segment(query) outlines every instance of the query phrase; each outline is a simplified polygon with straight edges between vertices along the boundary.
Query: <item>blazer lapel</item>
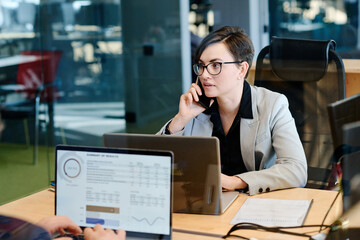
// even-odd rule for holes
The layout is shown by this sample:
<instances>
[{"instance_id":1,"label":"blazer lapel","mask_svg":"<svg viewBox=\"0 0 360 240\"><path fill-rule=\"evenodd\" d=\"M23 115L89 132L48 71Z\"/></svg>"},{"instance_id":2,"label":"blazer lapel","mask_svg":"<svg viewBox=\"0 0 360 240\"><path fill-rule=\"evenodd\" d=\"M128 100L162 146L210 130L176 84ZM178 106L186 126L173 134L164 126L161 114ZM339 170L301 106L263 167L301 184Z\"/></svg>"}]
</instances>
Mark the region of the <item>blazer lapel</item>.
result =
<instances>
[{"instance_id":1,"label":"blazer lapel","mask_svg":"<svg viewBox=\"0 0 360 240\"><path fill-rule=\"evenodd\" d=\"M251 88L251 95L252 107L253 119L241 119L240 124L240 148L244 163L248 171L252 171L256 170L255 157L255 144L259 123L259 118L257 110L257 97L255 91L256 91L254 87L250 86Z\"/></svg>"},{"instance_id":2,"label":"blazer lapel","mask_svg":"<svg viewBox=\"0 0 360 240\"><path fill-rule=\"evenodd\" d=\"M240 126L240 148L244 163L248 171L252 171L256 170L255 165L255 139L256 139L259 122L258 120L250 119L241 119Z\"/></svg>"}]
</instances>

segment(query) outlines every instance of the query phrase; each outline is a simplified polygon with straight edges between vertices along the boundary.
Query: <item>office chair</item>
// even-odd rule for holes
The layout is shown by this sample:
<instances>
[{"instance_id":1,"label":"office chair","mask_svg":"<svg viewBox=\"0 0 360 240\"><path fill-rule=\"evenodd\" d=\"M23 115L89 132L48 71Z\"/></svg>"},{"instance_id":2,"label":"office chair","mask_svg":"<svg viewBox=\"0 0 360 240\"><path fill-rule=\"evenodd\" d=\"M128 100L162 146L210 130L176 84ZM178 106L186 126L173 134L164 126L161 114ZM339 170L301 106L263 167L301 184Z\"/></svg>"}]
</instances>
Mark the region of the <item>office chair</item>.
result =
<instances>
[{"instance_id":1,"label":"office chair","mask_svg":"<svg viewBox=\"0 0 360 240\"><path fill-rule=\"evenodd\" d=\"M289 108L294 118L297 129L305 151L308 163L308 182L307 187L321 188L325 188L331 170L328 166L330 161L333 150L331 143L331 135L326 108L328 104L345 97L345 77L344 66L341 58L335 51L336 44L334 40L324 41L283 38L273 37L270 44L261 50L257 58L254 85L263 87L286 95L289 101Z\"/></svg>"},{"instance_id":2,"label":"office chair","mask_svg":"<svg viewBox=\"0 0 360 240\"><path fill-rule=\"evenodd\" d=\"M40 111L40 103L46 103L49 108L58 97L58 92L55 83L56 73L62 52L58 51L23 51L20 55L27 56L35 56L36 60L23 63L19 65L17 75L16 84L15 88L9 88L6 92L2 92L3 96L16 93L21 95L20 99L13 102L9 101L5 98L1 103L0 108L1 115L4 120L9 119L24 119L24 124L25 138L28 146L30 144L29 135L26 119L34 119L34 138L33 142L34 146L33 157L33 163L35 166L37 162L37 158L39 139L39 129L40 121L39 117ZM52 118L52 112L48 111L49 116L47 116L50 122L53 123Z\"/></svg>"}]
</instances>

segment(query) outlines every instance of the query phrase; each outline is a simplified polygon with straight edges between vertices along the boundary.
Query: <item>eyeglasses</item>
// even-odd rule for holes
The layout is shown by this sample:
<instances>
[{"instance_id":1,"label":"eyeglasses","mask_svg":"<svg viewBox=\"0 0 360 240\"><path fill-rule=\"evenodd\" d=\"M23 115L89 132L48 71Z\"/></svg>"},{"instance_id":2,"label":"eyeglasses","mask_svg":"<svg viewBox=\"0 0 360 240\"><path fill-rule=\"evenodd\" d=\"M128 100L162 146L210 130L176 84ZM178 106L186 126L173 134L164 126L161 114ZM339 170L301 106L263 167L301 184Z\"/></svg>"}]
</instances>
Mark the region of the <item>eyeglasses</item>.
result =
<instances>
[{"instance_id":1,"label":"eyeglasses","mask_svg":"<svg viewBox=\"0 0 360 240\"><path fill-rule=\"evenodd\" d=\"M224 62L212 62L206 65L205 65L198 63L193 65L193 69L195 73L197 76L201 76L203 74L205 67L210 75L217 75L221 73L223 63L224 64L230 64L241 63L245 61L243 59L242 61Z\"/></svg>"}]
</instances>

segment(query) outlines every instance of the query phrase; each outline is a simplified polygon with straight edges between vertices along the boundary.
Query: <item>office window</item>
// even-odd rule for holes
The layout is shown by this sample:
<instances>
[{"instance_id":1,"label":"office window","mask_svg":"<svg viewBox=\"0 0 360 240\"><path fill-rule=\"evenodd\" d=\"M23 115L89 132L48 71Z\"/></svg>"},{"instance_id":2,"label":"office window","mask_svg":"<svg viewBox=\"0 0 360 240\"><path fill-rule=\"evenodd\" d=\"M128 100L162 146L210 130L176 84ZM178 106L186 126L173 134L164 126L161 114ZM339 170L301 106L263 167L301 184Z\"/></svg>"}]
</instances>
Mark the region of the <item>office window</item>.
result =
<instances>
[{"instance_id":1,"label":"office window","mask_svg":"<svg viewBox=\"0 0 360 240\"><path fill-rule=\"evenodd\" d=\"M359 21L359 0L299 0L284 1L286 0L270 0L269 4L270 24L270 36L289 37L297 38L316 39L320 40L331 39L335 40L337 44L337 52L344 58L360 58Z\"/></svg>"}]
</instances>

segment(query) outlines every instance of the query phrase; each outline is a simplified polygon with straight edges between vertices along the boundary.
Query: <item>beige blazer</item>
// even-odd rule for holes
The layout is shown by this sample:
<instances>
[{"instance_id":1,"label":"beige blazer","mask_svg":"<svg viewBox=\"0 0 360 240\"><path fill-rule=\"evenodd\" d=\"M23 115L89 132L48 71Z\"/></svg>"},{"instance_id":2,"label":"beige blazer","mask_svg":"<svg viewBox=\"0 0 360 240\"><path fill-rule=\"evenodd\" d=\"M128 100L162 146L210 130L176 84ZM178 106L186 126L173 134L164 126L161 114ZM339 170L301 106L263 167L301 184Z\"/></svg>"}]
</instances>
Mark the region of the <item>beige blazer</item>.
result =
<instances>
[{"instance_id":1,"label":"beige blazer","mask_svg":"<svg viewBox=\"0 0 360 240\"><path fill-rule=\"evenodd\" d=\"M241 139L240 140L240 146L243 160L248 172L237 175L247 183L249 187L249 194L252 195L263 192L266 192L278 189L294 187L304 187L307 181L307 163L303 147L296 129L294 120L289 110L287 98L284 95L270 91L264 88L251 86L252 107L253 119L241 119L240 126ZM173 135L194 136L211 136L213 127L210 116L202 113L190 121L183 130ZM167 122L157 134L164 134Z\"/></svg>"}]
</instances>

